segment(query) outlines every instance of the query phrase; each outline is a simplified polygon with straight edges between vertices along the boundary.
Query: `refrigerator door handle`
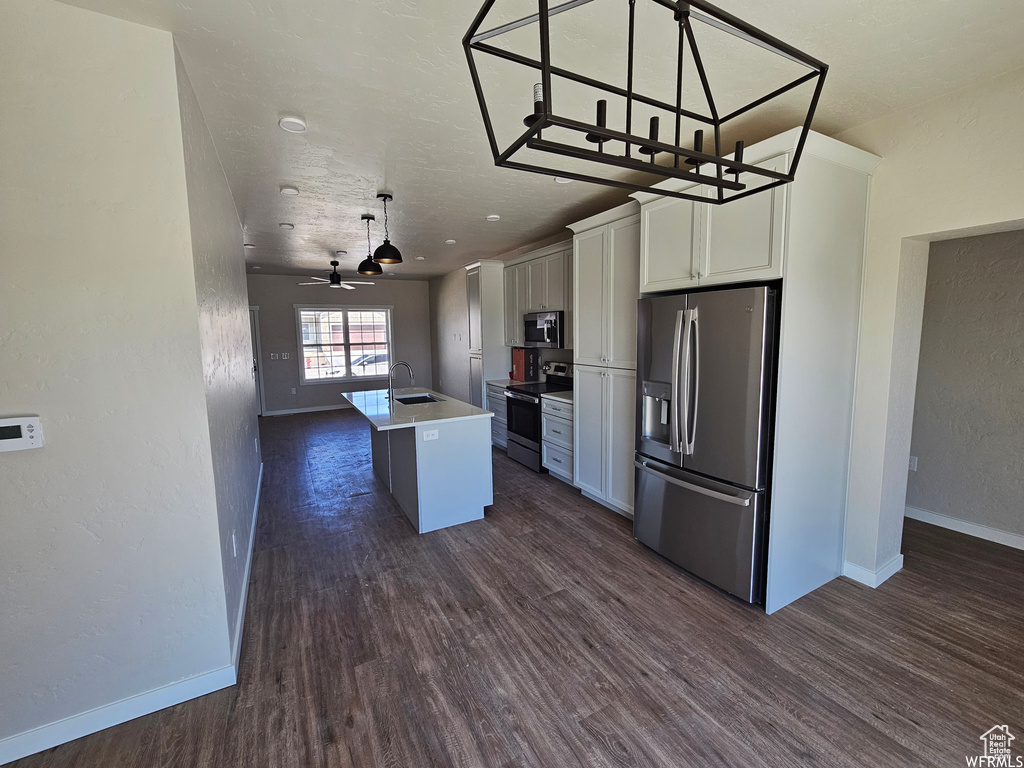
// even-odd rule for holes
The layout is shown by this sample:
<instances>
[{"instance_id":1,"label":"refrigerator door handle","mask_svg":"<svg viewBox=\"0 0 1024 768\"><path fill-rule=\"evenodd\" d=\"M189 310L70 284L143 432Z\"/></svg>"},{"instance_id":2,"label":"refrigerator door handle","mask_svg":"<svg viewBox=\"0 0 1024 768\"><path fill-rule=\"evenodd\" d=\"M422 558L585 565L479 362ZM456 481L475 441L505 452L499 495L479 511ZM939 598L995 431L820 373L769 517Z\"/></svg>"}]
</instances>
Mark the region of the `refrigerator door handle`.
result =
<instances>
[{"instance_id":1,"label":"refrigerator door handle","mask_svg":"<svg viewBox=\"0 0 1024 768\"><path fill-rule=\"evenodd\" d=\"M717 491L692 483L684 481L652 468L647 462L638 460L634 462L636 468L651 474L666 482L709 497L732 504L745 507L750 506L752 494L734 495Z\"/></svg>"},{"instance_id":2,"label":"refrigerator door handle","mask_svg":"<svg viewBox=\"0 0 1024 768\"><path fill-rule=\"evenodd\" d=\"M680 418L684 405L680 368L682 352L682 332L684 324L684 309L676 312L676 318L673 342L671 386L669 409L669 417L670 433L669 437L670 449L673 453L681 453L683 449L683 431L680 424L686 423Z\"/></svg>"},{"instance_id":3,"label":"refrigerator door handle","mask_svg":"<svg viewBox=\"0 0 1024 768\"><path fill-rule=\"evenodd\" d=\"M698 400L699 376L699 332L698 313L696 308L686 310L687 339L686 356L687 375L686 380L686 409L687 419L684 424L685 446L684 455L692 455L694 450Z\"/></svg>"}]
</instances>

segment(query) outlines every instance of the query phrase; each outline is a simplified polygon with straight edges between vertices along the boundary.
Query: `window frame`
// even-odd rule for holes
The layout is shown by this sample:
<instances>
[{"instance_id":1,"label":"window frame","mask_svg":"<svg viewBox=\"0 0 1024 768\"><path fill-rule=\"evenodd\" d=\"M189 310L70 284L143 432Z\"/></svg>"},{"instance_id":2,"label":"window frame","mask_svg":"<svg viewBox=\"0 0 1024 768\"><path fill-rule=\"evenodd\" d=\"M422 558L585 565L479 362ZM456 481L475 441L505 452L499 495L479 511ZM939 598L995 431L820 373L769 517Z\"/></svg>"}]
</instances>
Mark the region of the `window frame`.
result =
<instances>
[{"instance_id":1,"label":"window frame","mask_svg":"<svg viewBox=\"0 0 1024 768\"><path fill-rule=\"evenodd\" d=\"M374 382L388 379L387 373L367 376L356 376L351 374L323 379L306 380L304 361L304 350L306 346L303 342L301 315L303 311L335 311L344 313L344 343L347 367L351 372L351 343L349 337L349 312L370 311L384 311L386 315L386 342L389 362L392 358L394 345L393 334L393 325L394 305L348 305L305 303L301 304L293 304L296 331L298 380L300 386L315 386L345 382Z\"/></svg>"}]
</instances>

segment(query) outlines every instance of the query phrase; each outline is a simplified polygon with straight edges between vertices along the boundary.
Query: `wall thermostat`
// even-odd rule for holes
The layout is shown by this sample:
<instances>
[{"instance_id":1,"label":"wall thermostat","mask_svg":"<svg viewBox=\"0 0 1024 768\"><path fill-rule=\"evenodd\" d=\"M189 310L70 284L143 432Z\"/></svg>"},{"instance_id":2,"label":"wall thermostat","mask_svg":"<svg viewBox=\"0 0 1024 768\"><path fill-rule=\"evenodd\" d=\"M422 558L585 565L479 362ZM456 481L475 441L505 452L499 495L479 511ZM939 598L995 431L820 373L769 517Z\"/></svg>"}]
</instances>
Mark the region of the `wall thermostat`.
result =
<instances>
[{"instance_id":1,"label":"wall thermostat","mask_svg":"<svg viewBox=\"0 0 1024 768\"><path fill-rule=\"evenodd\" d=\"M21 416L23 417L0 418L0 452L24 450L41 447L44 441L39 416Z\"/></svg>"}]
</instances>

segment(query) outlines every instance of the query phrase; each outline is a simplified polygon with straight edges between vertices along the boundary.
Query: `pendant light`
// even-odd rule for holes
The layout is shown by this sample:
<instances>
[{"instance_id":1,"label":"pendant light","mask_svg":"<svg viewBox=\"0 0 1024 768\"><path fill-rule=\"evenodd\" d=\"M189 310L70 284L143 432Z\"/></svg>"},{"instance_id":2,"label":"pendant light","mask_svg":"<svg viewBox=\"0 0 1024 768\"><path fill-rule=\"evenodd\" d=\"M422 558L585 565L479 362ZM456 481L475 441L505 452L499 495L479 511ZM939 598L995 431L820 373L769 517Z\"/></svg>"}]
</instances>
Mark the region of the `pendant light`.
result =
<instances>
[{"instance_id":1,"label":"pendant light","mask_svg":"<svg viewBox=\"0 0 1024 768\"><path fill-rule=\"evenodd\" d=\"M367 234L367 257L358 265L357 272L362 275L375 276L382 275L383 271L380 265L374 261L371 255L370 226L370 222L375 221L375 216L371 214L363 214L361 218L366 222Z\"/></svg>"},{"instance_id":2,"label":"pendant light","mask_svg":"<svg viewBox=\"0 0 1024 768\"><path fill-rule=\"evenodd\" d=\"M383 244L377 248L373 255L373 261L379 264L399 264L403 262L403 258L399 250L390 243L388 228L387 203L393 199L392 195L385 193L378 193L377 198L383 201L384 207L385 239Z\"/></svg>"}]
</instances>

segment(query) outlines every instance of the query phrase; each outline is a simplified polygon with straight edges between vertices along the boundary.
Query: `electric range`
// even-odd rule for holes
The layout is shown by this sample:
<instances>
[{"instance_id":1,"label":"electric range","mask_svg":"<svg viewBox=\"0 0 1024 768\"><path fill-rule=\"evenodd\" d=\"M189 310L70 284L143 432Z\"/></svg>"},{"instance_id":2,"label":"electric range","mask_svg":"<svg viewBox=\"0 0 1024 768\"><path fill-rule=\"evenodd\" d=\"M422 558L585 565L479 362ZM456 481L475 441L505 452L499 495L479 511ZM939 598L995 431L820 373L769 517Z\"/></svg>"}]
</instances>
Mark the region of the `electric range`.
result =
<instances>
[{"instance_id":1,"label":"electric range","mask_svg":"<svg viewBox=\"0 0 1024 768\"><path fill-rule=\"evenodd\" d=\"M567 391L573 389L572 365L564 363L551 363L544 367L548 377L542 382L510 383L504 390L507 409L507 456L538 473L545 473L541 460L541 395L553 392Z\"/></svg>"}]
</instances>

